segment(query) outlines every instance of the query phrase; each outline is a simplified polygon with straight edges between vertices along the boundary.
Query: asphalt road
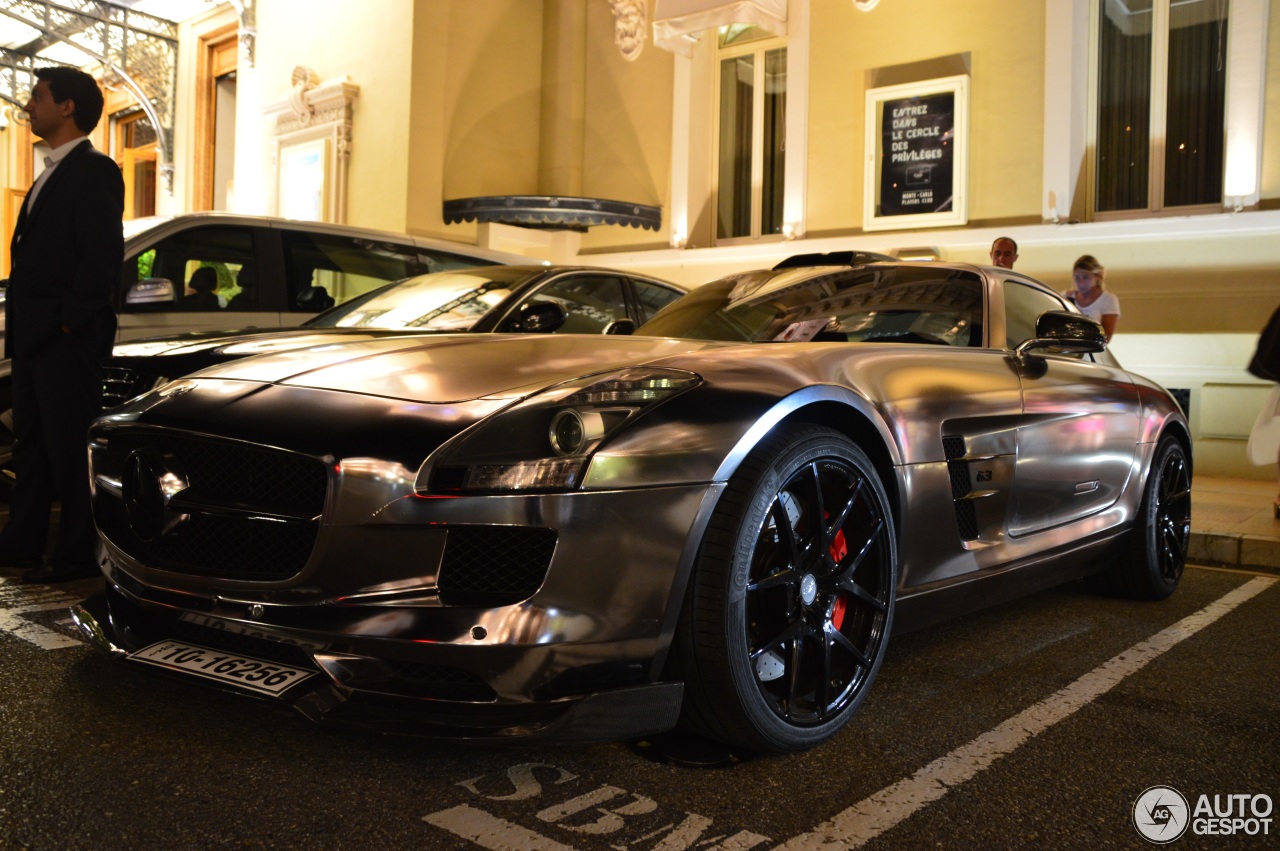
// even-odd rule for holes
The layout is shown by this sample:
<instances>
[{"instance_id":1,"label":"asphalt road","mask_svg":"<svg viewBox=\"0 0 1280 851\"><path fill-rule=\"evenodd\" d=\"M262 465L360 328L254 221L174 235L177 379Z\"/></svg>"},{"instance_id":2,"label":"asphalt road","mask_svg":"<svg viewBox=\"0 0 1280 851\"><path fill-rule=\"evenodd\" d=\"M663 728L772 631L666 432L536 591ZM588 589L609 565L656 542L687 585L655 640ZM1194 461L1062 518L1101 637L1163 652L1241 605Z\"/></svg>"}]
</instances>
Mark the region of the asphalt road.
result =
<instances>
[{"instance_id":1,"label":"asphalt road","mask_svg":"<svg viewBox=\"0 0 1280 851\"><path fill-rule=\"evenodd\" d=\"M1185 827L1171 848L1237 849L1280 846L1280 670L1280 579L1193 567L1172 600L1141 605L1092 596L1074 584L896 639L868 702L846 731L822 748L786 758L728 754L674 739L573 747L477 747L324 730L259 703L109 663L76 639L65 608L98 584L91 580L53 588L0 584L0 848L598 849L899 848L1146 848L1134 822L1135 804L1148 789L1139 818L1162 839Z\"/></svg>"}]
</instances>

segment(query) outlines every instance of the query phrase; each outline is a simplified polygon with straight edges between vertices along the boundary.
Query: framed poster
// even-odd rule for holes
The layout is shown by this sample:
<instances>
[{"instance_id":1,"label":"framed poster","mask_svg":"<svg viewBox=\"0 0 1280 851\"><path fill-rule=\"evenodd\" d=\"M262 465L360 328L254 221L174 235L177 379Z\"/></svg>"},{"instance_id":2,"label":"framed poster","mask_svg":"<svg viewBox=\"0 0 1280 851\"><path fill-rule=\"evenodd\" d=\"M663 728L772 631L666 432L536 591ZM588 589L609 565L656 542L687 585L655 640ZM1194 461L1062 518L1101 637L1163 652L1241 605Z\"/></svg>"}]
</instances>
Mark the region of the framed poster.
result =
<instances>
[{"instance_id":1,"label":"framed poster","mask_svg":"<svg viewBox=\"0 0 1280 851\"><path fill-rule=\"evenodd\" d=\"M968 130L969 76L961 75L916 83L869 89L866 98L866 161L864 199L864 229L869 231L967 224Z\"/></svg>"},{"instance_id":2,"label":"framed poster","mask_svg":"<svg viewBox=\"0 0 1280 851\"><path fill-rule=\"evenodd\" d=\"M329 138L322 137L300 142L281 145L279 149L278 190L277 201L278 215L286 218L317 221L330 221L329 212Z\"/></svg>"}]
</instances>

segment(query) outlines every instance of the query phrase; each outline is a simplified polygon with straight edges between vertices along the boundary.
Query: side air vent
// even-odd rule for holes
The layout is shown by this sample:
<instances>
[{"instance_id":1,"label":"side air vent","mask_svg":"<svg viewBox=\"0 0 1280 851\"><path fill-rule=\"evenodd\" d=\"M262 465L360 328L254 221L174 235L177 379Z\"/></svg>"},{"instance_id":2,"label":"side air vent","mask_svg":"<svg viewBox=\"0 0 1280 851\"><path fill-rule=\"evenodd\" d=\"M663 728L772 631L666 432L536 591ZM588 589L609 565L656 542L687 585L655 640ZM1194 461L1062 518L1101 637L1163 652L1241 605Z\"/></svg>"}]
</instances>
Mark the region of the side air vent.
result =
<instances>
[{"instance_id":1,"label":"side air vent","mask_svg":"<svg viewBox=\"0 0 1280 851\"><path fill-rule=\"evenodd\" d=\"M965 440L961 435L943 436L943 445L946 458L959 533L963 540L975 540L978 536L978 532L975 509L972 501L963 498L973 491L968 466L965 460L966 452Z\"/></svg>"}]
</instances>

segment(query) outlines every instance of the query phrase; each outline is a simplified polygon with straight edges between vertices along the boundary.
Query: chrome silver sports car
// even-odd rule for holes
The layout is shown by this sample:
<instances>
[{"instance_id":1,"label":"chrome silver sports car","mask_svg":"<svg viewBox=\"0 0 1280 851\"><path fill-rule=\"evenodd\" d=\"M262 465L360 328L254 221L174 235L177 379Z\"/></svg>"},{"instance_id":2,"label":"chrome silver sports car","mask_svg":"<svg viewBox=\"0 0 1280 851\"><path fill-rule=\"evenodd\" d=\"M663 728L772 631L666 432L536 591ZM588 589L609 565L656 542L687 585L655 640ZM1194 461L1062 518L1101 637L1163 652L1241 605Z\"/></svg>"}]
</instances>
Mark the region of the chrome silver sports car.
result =
<instances>
[{"instance_id":1,"label":"chrome silver sports car","mask_svg":"<svg viewBox=\"0 0 1280 851\"><path fill-rule=\"evenodd\" d=\"M1113 363L1098 325L1074 312L1050 289L1013 271L940 263L858 262L748 273L705 284L628 336L534 335L385 338L244 359L165 385L101 418L90 432L95 513L102 537L106 591L74 612L81 627L102 650L129 663L290 704L308 717L381 729L478 738L540 737L600 740L654 733L679 724L748 749L791 752L832 737L865 700L893 632L1083 576L1098 589L1146 599L1166 598L1180 581L1189 533L1190 436L1184 416L1165 390Z\"/></svg>"}]
</instances>

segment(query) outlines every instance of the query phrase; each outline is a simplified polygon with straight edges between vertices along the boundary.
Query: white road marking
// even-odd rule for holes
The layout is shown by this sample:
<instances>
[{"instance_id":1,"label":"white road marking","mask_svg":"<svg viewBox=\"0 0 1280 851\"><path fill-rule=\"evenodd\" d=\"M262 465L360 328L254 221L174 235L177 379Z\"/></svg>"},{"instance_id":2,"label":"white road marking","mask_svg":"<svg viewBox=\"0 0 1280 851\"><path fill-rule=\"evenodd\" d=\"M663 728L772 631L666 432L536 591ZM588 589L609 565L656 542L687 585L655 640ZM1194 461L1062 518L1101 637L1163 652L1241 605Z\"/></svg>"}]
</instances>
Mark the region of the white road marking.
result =
<instances>
[{"instance_id":1,"label":"white road marking","mask_svg":"<svg viewBox=\"0 0 1280 851\"><path fill-rule=\"evenodd\" d=\"M540 834L494 816L482 810L464 804L453 808L424 816L423 821L448 831L492 851L573 851L572 847L564 845Z\"/></svg>"},{"instance_id":2,"label":"white road marking","mask_svg":"<svg viewBox=\"0 0 1280 851\"><path fill-rule=\"evenodd\" d=\"M26 617L28 613L61 609L65 611L80 600L61 591L43 586L12 585L4 581L0 586L0 632L9 634L47 650L78 646L82 643L78 638L55 631Z\"/></svg>"},{"instance_id":3,"label":"white road marking","mask_svg":"<svg viewBox=\"0 0 1280 851\"><path fill-rule=\"evenodd\" d=\"M1256 577L1203 609L1123 652L1050 697L1015 716L994 729L920 769L914 775L884 789L832 818L808 833L798 835L780 846L778 851L813 851L817 849L848 849L862 846L974 776L1036 735L1084 707L1159 656L1279 581L1268 577Z\"/></svg>"}]
</instances>

